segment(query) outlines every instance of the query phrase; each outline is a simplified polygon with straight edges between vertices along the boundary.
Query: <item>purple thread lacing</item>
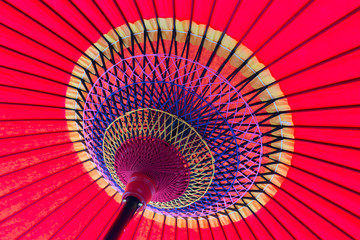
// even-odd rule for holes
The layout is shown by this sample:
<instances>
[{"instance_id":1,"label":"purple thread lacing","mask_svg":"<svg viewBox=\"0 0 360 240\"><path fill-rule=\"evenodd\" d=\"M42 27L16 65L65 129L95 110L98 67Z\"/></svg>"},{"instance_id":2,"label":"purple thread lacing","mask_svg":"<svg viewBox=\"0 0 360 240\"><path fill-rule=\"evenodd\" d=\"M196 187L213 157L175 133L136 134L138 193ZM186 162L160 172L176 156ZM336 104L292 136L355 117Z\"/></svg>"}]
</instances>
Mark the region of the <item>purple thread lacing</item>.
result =
<instances>
[{"instance_id":1,"label":"purple thread lacing","mask_svg":"<svg viewBox=\"0 0 360 240\"><path fill-rule=\"evenodd\" d=\"M83 123L86 143L93 160L107 181L119 191L123 192L111 177L104 164L101 147L103 135L107 127L120 115L139 108L154 108L176 115L184 120L200 133L207 142L214 155L216 168L213 181L208 191L203 198L187 207L171 209L159 209L149 205L149 209L169 215L185 217L197 217L216 213L232 205L244 196L251 188L259 173L262 155L262 138L258 123L250 107L236 89L224 78L205 66L193 61L176 56L158 55L140 55L124 59L107 69L95 83L89 93L86 100ZM131 67L134 60L135 68ZM146 65L142 66L145 59Z\"/></svg>"}]
</instances>

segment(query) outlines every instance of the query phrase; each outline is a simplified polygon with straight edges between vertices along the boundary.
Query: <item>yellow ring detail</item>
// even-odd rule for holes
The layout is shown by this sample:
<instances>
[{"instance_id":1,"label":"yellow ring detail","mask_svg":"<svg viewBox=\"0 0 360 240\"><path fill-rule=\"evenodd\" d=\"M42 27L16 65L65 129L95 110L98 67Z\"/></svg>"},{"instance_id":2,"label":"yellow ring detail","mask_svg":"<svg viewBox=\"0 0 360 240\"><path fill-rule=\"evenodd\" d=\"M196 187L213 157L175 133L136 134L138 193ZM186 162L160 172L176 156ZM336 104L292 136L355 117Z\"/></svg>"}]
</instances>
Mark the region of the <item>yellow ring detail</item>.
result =
<instances>
[{"instance_id":1,"label":"yellow ring detail","mask_svg":"<svg viewBox=\"0 0 360 240\"><path fill-rule=\"evenodd\" d=\"M142 137L153 136L166 141L170 135L172 144L187 161L188 166L190 170L190 181L188 187L185 191L182 196L167 202L150 202L149 204L158 208L179 208L188 206L200 199L205 195L210 186L215 172L214 159L210 149L206 142L202 137L193 127L183 120L172 114L160 110L148 108L144 108L128 112L114 120L105 131L103 143L103 152L105 163L114 180L124 190L125 186L120 180L116 173L114 165L115 161L115 154L120 145L130 139L136 137ZM184 136L184 130L179 133L179 127L183 127L190 132ZM176 122L178 126L175 130L172 124ZM132 119L139 119L135 124L131 122ZM132 135L136 132L136 136Z\"/></svg>"},{"instance_id":2,"label":"yellow ring detail","mask_svg":"<svg viewBox=\"0 0 360 240\"><path fill-rule=\"evenodd\" d=\"M280 187L286 176L290 165L292 156L289 152L294 151L294 132L293 128L286 128L286 127L273 133L273 135L289 138L270 144L274 147L285 150L287 152L274 153L263 159L264 163L275 162L280 162L285 164L270 165L274 171L280 174L266 175L268 180L278 187ZM82 78L86 83L86 88L77 77L70 77L69 86L67 92L66 107L74 110L67 110L66 114L66 118L70 120L80 119L75 111L83 107L85 100L79 95L77 90L71 87L75 87L82 91L85 99L87 95L86 89L92 88L89 80L82 67L75 66L72 73L75 76ZM267 193L259 192L254 196L261 204L254 200L250 201L245 200L247 206L242 207L235 211L223 210L231 217L232 221L236 222L251 215L256 212L272 198L277 192L277 188L270 184L262 184L261 189ZM111 56L107 43L103 37L113 45L116 51L120 51L119 35L122 39L126 48L131 46L131 35L127 24L123 25L111 30L97 41L94 45L107 56ZM265 69L255 78L250 82L250 86L254 89L258 89L264 86L273 84L259 95L260 100L265 101L285 96L268 69ZM161 28L161 35L164 40L171 40L174 27L172 18L155 18L144 21L150 41L158 41L158 23ZM102 62L98 57L100 52L92 45L85 52L78 60L77 64L92 71L92 60L101 66ZM228 65L233 68L237 68L247 59L252 55L252 51L241 43L231 58ZM238 42L226 33L216 54L219 57L226 58ZM190 32L190 43L193 45L199 45L205 32L206 25L192 22ZM240 71L244 77L248 77L260 70L265 67L254 55ZM188 20L180 21L175 19L176 35L176 41L180 43L185 42L189 29L190 23ZM203 47L209 51L213 51L222 33L209 27L207 33ZM283 113L269 120L269 123L274 126L293 126L291 113ZM286 98L280 98L264 109L270 113L291 110L289 106ZM140 20L133 23L128 23L139 44L144 42L144 29L142 21ZM80 125L73 121L68 121L68 129L72 131L75 130L82 130ZM75 150L82 150L87 148L83 143L74 143ZM70 138L74 141L83 140L81 135L72 134ZM81 161L87 160L90 156L80 152L78 156ZM90 175L94 180L101 176L97 171L92 171ZM88 170L93 169L93 165L87 161L83 166ZM116 190L108 187L106 190L111 197ZM98 182L99 186L103 188L106 184L104 180ZM117 194L115 198L119 203L121 200L121 195ZM225 216L222 225L230 224L225 219L229 219ZM224 218L220 216L220 220Z\"/></svg>"}]
</instances>

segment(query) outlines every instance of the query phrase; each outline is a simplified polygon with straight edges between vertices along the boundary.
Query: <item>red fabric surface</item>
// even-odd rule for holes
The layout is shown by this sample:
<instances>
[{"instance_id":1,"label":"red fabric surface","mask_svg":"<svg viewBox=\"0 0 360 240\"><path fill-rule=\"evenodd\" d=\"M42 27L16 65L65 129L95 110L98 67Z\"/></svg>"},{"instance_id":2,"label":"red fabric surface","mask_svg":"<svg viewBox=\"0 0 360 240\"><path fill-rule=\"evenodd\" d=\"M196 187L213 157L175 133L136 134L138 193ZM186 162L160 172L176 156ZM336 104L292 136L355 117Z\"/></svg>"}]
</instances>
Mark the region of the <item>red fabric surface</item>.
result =
<instances>
[{"instance_id":1,"label":"red fabric surface","mask_svg":"<svg viewBox=\"0 0 360 240\"><path fill-rule=\"evenodd\" d=\"M226 33L237 40L243 39L243 44L255 53L260 62L270 65L269 69L287 97L291 109L295 132L295 147L290 170L279 192L255 215L223 227L207 225L203 230L196 223L192 227L172 225L154 221L152 217L137 215L126 229L122 239L209 239L255 239L253 233L257 239L287 239L293 236L298 239L312 239L317 237L329 239L347 239L345 232L355 238L360 238L359 225L359 195L353 191L359 192L360 146L360 95L359 68L360 50L359 11L308 41L313 36L350 12L360 8L357 1L340 1L324 0L311 2L282 0L269 3L265 1L242 1ZM1 67L0 92L0 239L11 239L21 235L26 239L45 239L53 235L57 239L95 239L106 231L119 205L88 176L71 143L66 124L64 106L69 75L78 59L89 46L112 28L94 4L88 1L75 1L76 4L100 31L100 34L68 1L48 1L52 11L38 1L11 0L11 4L37 21L37 23L4 2L0 2L0 30L1 34L0 63ZM206 24L211 16L210 26L223 32L237 1L219 1L210 17L212 1L198 0L194 5L193 22ZM98 1L97 3L115 27L141 19L134 2L124 1L117 2L125 15L120 14L112 1ZM173 9L178 20L189 20L191 16L192 1L173 1L156 0L158 17L173 17ZM142 16L147 20L156 16L152 1L136 1ZM268 8L256 24L252 26L256 18L268 3ZM75 31L54 12L70 22L79 32ZM301 12L287 24L290 18L303 7ZM285 28L273 37L280 27ZM38 42L31 41L26 36Z\"/></svg>"}]
</instances>

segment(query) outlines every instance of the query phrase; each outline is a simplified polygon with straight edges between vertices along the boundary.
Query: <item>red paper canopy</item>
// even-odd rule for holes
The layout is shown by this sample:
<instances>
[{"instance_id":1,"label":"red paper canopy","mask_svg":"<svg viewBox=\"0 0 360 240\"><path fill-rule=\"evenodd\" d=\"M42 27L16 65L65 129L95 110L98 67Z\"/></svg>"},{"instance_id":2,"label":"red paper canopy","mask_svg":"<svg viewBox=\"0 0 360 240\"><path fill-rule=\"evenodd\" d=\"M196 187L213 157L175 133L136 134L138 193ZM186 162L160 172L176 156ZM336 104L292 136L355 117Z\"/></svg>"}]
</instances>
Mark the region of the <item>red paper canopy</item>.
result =
<instances>
[{"instance_id":1,"label":"red paper canopy","mask_svg":"<svg viewBox=\"0 0 360 240\"><path fill-rule=\"evenodd\" d=\"M162 1L32 1L28 2L11 0L0 2L0 93L0 238L5 239L26 239L69 238L96 239L104 236L119 210L121 196L94 167L81 127L84 103L80 93L89 94L79 79L85 79L78 70L90 64L86 59L95 59L99 52L106 54L106 46L118 40L114 30L124 39L124 48L132 50L123 54L127 58L134 55L159 54L177 42L178 55L208 67L224 77L242 94L244 101L248 103L263 134L263 167L259 174L263 178L268 175L275 176L263 184L270 188L249 188L251 193L265 192L257 198L246 195L234 203L205 216L193 217L174 217L148 209L138 214L125 231L122 239L311 239L316 238L335 239L360 238L359 227L360 112L360 71L358 65L360 61L359 3L355 1L202 1ZM142 52L138 49L134 35L146 47L146 41L140 35L147 31L154 45ZM225 60L229 54L236 54L244 63L238 75L231 75L231 71L240 67L239 60ZM192 51L181 53L186 47L186 36L199 40L188 40ZM275 160L280 162L278 170L265 167ZM163 43L153 31L163 36ZM241 83L248 80L249 84L242 88ZM223 69L219 69L224 62L228 62ZM109 67L110 60L102 65ZM280 120L275 120L274 116L280 116Z\"/></svg>"}]
</instances>

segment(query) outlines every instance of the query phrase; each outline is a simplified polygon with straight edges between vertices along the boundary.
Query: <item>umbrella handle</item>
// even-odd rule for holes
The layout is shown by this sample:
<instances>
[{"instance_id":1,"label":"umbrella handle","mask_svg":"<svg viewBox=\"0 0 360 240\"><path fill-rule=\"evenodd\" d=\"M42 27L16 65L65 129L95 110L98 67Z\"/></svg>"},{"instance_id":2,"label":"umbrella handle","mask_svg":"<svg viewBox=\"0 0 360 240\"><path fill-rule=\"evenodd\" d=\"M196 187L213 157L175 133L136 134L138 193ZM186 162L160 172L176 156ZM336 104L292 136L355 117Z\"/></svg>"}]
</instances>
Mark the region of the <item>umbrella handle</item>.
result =
<instances>
[{"instance_id":1,"label":"umbrella handle","mask_svg":"<svg viewBox=\"0 0 360 240\"><path fill-rule=\"evenodd\" d=\"M141 203L137 198L132 196L127 196L123 201L123 203L120 211L116 219L112 225L104 238L106 240L112 240L117 239L121 236L124 231L125 228L137 211L137 209L143 204L139 204Z\"/></svg>"}]
</instances>

